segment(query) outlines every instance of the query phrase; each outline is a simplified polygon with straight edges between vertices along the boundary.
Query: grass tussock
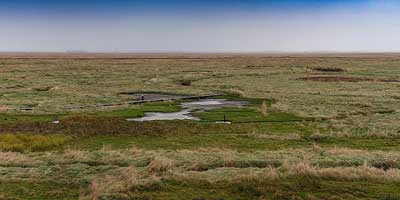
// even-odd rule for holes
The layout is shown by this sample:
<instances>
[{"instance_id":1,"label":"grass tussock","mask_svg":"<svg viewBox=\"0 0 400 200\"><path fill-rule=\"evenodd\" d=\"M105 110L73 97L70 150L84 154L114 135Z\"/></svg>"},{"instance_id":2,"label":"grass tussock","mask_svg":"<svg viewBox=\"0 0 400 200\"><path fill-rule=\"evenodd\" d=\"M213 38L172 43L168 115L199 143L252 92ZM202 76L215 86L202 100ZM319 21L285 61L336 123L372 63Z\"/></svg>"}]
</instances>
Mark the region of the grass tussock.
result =
<instances>
[{"instance_id":1,"label":"grass tussock","mask_svg":"<svg viewBox=\"0 0 400 200\"><path fill-rule=\"evenodd\" d=\"M9 109L9 107L8 106L0 105L0 113L6 113Z\"/></svg>"},{"instance_id":2,"label":"grass tussock","mask_svg":"<svg viewBox=\"0 0 400 200\"><path fill-rule=\"evenodd\" d=\"M373 81L375 80L370 78L356 77L349 77L331 76L311 76L309 77L301 77L296 79L299 80L307 81L326 82L366 82Z\"/></svg>"},{"instance_id":3,"label":"grass tussock","mask_svg":"<svg viewBox=\"0 0 400 200\"><path fill-rule=\"evenodd\" d=\"M350 180L378 180L385 181L400 182L400 169L392 169L385 171L385 170L365 165L357 167L347 167L325 168L321 168L314 166L307 162L300 162L295 164L290 165L286 164L282 166L284 176L295 177L308 177L328 179L349 181Z\"/></svg>"},{"instance_id":4,"label":"grass tussock","mask_svg":"<svg viewBox=\"0 0 400 200\"><path fill-rule=\"evenodd\" d=\"M268 107L266 101L263 101L259 109L259 111L263 116L267 116L268 114Z\"/></svg>"},{"instance_id":5,"label":"grass tussock","mask_svg":"<svg viewBox=\"0 0 400 200\"><path fill-rule=\"evenodd\" d=\"M130 199L130 196L135 196L135 194L141 191L152 187L156 187L161 182L159 177L145 172L138 169L134 167L128 167L123 169L115 175L110 175L100 178L96 179L92 181L88 190L81 196L80 200L89 200L112 199Z\"/></svg>"},{"instance_id":6,"label":"grass tussock","mask_svg":"<svg viewBox=\"0 0 400 200\"><path fill-rule=\"evenodd\" d=\"M4 134L0 136L0 151L14 151L18 152L31 151L38 151L47 150L54 147L60 146L66 143L69 139L68 137L61 135L44 135L24 134Z\"/></svg>"},{"instance_id":7,"label":"grass tussock","mask_svg":"<svg viewBox=\"0 0 400 200\"><path fill-rule=\"evenodd\" d=\"M233 88L229 90L229 94L233 95L234 96L243 97L245 96L245 92L243 90L235 88Z\"/></svg>"},{"instance_id":8,"label":"grass tussock","mask_svg":"<svg viewBox=\"0 0 400 200\"><path fill-rule=\"evenodd\" d=\"M168 158L158 156L152 160L148 166L148 170L151 172L156 173L160 173L167 172L167 171L172 169L173 168L175 164L174 163L175 161Z\"/></svg>"},{"instance_id":9,"label":"grass tussock","mask_svg":"<svg viewBox=\"0 0 400 200\"><path fill-rule=\"evenodd\" d=\"M177 80L177 83L182 86L191 86L193 81L194 80L186 79L179 79L181 80Z\"/></svg>"},{"instance_id":10,"label":"grass tussock","mask_svg":"<svg viewBox=\"0 0 400 200\"><path fill-rule=\"evenodd\" d=\"M84 151L72 149L66 149L65 151L64 149L64 154L63 156L65 160L82 161L84 161L89 160L88 153Z\"/></svg>"}]
</instances>

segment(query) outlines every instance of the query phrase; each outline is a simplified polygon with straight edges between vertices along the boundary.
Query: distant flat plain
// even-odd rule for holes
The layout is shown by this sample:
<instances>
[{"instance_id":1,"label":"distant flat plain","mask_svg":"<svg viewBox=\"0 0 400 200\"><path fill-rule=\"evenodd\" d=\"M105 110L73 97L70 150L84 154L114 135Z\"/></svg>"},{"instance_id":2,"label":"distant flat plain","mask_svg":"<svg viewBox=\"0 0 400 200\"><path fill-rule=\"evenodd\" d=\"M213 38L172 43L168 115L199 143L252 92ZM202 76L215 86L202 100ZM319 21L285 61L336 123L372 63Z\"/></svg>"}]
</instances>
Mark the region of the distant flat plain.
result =
<instances>
[{"instance_id":1,"label":"distant flat plain","mask_svg":"<svg viewBox=\"0 0 400 200\"><path fill-rule=\"evenodd\" d=\"M0 53L0 199L221 199L400 199L398 195L400 179L400 53L298 53L294 54L274 53L136 53ZM126 93L155 92L182 95L225 94L225 98L251 102L246 108L225 108L196 114L200 121L186 121L126 122L126 118L141 117L146 112L176 112L180 110L179 102L164 102L135 105L125 104L133 98ZM211 123L220 119L225 115L234 122L230 125ZM95 106L115 102L116 106ZM54 119L60 120L61 124L50 124Z\"/></svg>"}]
</instances>

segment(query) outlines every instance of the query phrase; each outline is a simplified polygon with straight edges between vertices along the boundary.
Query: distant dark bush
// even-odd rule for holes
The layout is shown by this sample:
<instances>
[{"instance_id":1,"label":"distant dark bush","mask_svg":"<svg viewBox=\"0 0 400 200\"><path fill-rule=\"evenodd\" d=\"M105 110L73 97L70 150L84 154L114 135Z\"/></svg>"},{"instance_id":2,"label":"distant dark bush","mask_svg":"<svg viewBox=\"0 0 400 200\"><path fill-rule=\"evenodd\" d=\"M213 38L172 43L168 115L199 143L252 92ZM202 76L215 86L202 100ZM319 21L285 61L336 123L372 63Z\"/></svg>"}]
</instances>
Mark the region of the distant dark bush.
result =
<instances>
[{"instance_id":1,"label":"distant dark bush","mask_svg":"<svg viewBox=\"0 0 400 200\"><path fill-rule=\"evenodd\" d=\"M183 86L190 86L192 84L192 80L184 79L180 80L178 80L178 83Z\"/></svg>"},{"instance_id":2,"label":"distant dark bush","mask_svg":"<svg viewBox=\"0 0 400 200\"><path fill-rule=\"evenodd\" d=\"M49 91L54 88L50 86L46 86L48 87L33 88L34 91Z\"/></svg>"},{"instance_id":3,"label":"distant dark bush","mask_svg":"<svg viewBox=\"0 0 400 200\"><path fill-rule=\"evenodd\" d=\"M393 160L384 160L382 161L377 161L372 163L371 165L376 168L382 169L386 171L390 169L397 168L400 166Z\"/></svg>"},{"instance_id":4,"label":"distant dark bush","mask_svg":"<svg viewBox=\"0 0 400 200\"><path fill-rule=\"evenodd\" d=\"M326 67L328 68L322 67L316 67L311 69L314 71L327 72L345 72L346 70L342 68L332 67Z\"/></svg>"}]
</instances>

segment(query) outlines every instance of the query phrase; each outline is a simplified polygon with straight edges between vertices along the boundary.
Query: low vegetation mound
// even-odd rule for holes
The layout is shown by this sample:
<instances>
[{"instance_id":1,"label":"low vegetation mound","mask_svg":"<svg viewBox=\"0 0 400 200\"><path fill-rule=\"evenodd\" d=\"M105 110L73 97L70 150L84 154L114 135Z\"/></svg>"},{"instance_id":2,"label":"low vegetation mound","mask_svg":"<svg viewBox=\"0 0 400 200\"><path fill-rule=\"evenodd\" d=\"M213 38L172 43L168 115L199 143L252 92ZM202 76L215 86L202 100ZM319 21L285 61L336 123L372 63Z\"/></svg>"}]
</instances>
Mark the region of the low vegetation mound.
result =
<instances>
[{"instance_id":1,"label":"low vegetation mound","mask_svg":"<svg viewBox=\"0 0 400 200\"><path fill-rule=\"evenodd\" d=\"M178 85L185 86L191 86L193 81L194 81L194 80L183 78L184 79L180 79L176 80L176 82Z\"/></svg>"}]
</instances>

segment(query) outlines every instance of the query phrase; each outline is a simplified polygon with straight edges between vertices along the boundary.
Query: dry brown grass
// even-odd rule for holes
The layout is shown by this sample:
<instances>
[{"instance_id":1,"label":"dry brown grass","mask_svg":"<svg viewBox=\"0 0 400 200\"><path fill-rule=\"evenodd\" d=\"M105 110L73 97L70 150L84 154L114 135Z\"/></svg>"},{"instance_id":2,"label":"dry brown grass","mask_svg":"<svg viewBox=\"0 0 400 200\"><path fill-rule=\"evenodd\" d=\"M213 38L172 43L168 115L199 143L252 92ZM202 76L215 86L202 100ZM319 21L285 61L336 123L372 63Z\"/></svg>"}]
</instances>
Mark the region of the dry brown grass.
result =
<instances>
[{"instance_id":1,"label":"dry brown grass","mask_svg":"<svg viewBox=\"0 0 400 200\"><path fill-rule=\"evenodd\" d=\"M0 113L6 113L9 109L9 107L8 106L0 105Z\"/></svg>"},{"instance_id":2,"label":"dry brown grass","mask_svg":"<svg viewBox=\"0 0 400 200\"><path fill-rule=\"evenodd\" d=\"M308 176L317 178L321 178L339 180L364 180L375 179L384 181L388 181L399 182L400 180L400 169L390 169L386 171L382 169L367 166L353 167L347 167L325 168L320 168L313 166L307 162L301 162L294 165L284 165L283 168L286 172L284 175L289 176Z\"/></svg>"},{"instance_id":3,"label":"dry brown grass","mask_svg":"<svg viewBox=\"0 0 400 200\"><path fill-rule=\"evenodd\" d=\"M233 92L247 97L272 98L276 100L275 108L303 116L324 118L337 115L342 116L338 120L344 122L344 126L351 128L365 128L374 123L380 131L391 132L388 128L400 128L396 123L400 118L399 112L376 114L373 111L389 108L394 111L399 110L398 80L400 80L398 66L400 62L400 54L295 54L291 55L267 54L249 54L241 55L237 54L167 55L133 55L99 54L91 55L47 54L17 55L3 54L1 58L0 72L4 78L1 84L0 93L7 94L8 98L0 98L0 105L6 105L11 107L10 113L21 112L17 109L31 104L34 109L31 113L65 113L65 107L75 107L84 106L85 109L76 111L95 111L99 109L89 107L98 104L126 102L130 98L119 93L127 91L162 91L175 93L202 94L213 92L227 92L234 87ZM296 78L309 76L314 79L305 66L317 66L324 69L336 66L347 70L346 76L335 76L329 75L326 84L318 84L308 81L295 80ZM184 78L195 80L190 87L181 86L174 81ZM33 91L32 88L44 88L50 85L63 90ZM157 77L157 84L149 84L151 79ZM355 115L354 110L358 113L367 113L367 115ZM319 71L315 76L325 77ZM373 84L364 81L373 79ZM360 104L369 105L369 107L360 107ZM32 83L27 86L19 83ZM344 84L335 84L339 80ZM78 74L75 76L68 76L70 74ZM70 80L65 81L67 75ZM42 72L46 72L43 77ZM111 110L117 108L107 108Z\"/></svg>"},{"instance_id":4,"label":"dry brown grass","mask_svg":"<svg viewBox=\"0 0 400 200\"><path fill-rule=\"evenodd\" d=\"M116 175L108 175L104 177L93 180L90 186L88 191L84 194L82 194L80 199L85 200L97 200L107 198L109 195L123 197L124 199L128 198L130 193L136 193L145 188L160 182L160 178L154 175L139 171L136 167L128 167L123 169Z\"/></svg>"},{"instance_id":5,"label":"dry brown grass","mask_svg":"<svg viewBox=\"0 0 400 200\"><path fill-rule=\"evenodd\" d=\"M81 162L85 161L90 160L89 156L89 153L85 151L72 149L66 149L64 152L63 157L64 155L64 159L69 160L79 161Z\"/></svg>"},{"instance_id":6,"label":"dry brown grass","mask_svg":"<svg viewBox=\"0 0 400 200\"><path fill-rule=\"evenodd\" d=\"M264 116L267 116L268 114L268 107L266 101L263 101L259 109L260 113Z\"/></svg>"},{"instance_id":7,"label":"dry brown grass","mask_svg":"<svg viewBox=\"0 0 400 200\"><path fill-rule=\"evenodd\" d=\"M162 157L158 156L153 159L148 166L148 170L151 172L156 173L162 173L166 172L174 167L175 163L175 161L165 157Z\"/></svg>"},{"instance_id":8,"label":"dry brown grass","mask_svg":"<svg viewBox=\"0 0 400 200\"><path fill-rule=\"evenodd\" d=\"M246 95L244 91L241 90L236 88L233 88L229 90L229 93L233 95L239 96L240 97L244 97Z\"/></svg>"},{"instance_id":9,"label":"dry brown grass","mask_svg":"<svg viewBox=\"0 0 400 200\"><path fill-rule=\"evenodd\" d=\"M302 138L299 134L295 133L292 134L278 135L263 133L251 132L253 133L246 134L247 137L254 138L264 139L275 140L302 140Z\"/></svg>"},{"instance_id":10,"label":"dry brown grass","mask_svg":"<svg viewBox=\"0 0 400 200\"><path fill-rule=\"evenodd\" d=\"M81 167L79 173L85 176L84 180L92 183L82 194L82 199L98 200L113 196L128 198L147 190L157 188L163 184L163 180L173 180L179 183L186 184L204 182L211 184L219 184L263 188L274 182L306 178L342 181L382 181L386 183L400 183L400 152L367 151L342 148L327 149L317 146L310 149L301 149L281 151L264 151L248 153L216 148L212 149L187 150L173 151L157 150L149 151L135 148L123 150L111 150L87 151L67 150L62 153L20 153L0 152L0 165L5 173L1 175L3 180L14 179L25 177L38 178L43 181L49 181L53 177L45 177L46 173L61 165L66 169L75 169ZM277 165L270 164L277 160L284 163ZM15 171L20 165L22 170ZM94 172L100 168L105 170ZM29 165L29 170L24 169Z\"/></svg>"}]
</instances>

